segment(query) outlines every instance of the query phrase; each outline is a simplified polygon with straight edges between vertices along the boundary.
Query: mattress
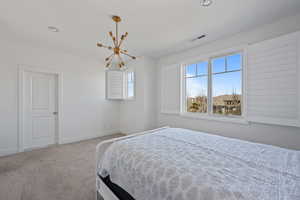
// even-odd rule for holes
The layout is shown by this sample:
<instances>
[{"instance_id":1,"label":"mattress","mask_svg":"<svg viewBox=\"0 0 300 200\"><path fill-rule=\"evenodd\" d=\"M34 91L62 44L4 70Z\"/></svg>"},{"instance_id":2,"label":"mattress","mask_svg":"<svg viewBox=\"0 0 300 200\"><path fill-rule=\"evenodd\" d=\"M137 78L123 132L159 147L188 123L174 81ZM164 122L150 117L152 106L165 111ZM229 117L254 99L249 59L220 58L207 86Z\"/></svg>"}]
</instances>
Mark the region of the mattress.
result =
<instances>
[{"instance_id":1,"label":"mattress","mask_svg":"<svg viewBox=\"0 0 300 200\"><path fill-rule=\"evenodd\" d=\"M103 156L98 166L98 171L102 177L110 176L111 181L125 190L136 200L192 200L196 199L217 200L222 199L235 200L252 200L256 199L263 200L295 200L300 199L300 152L267 145L252 143L184 129L168 128L156 132L130 138L116 142L110 145Z\"/></svg>"}]
</instances>

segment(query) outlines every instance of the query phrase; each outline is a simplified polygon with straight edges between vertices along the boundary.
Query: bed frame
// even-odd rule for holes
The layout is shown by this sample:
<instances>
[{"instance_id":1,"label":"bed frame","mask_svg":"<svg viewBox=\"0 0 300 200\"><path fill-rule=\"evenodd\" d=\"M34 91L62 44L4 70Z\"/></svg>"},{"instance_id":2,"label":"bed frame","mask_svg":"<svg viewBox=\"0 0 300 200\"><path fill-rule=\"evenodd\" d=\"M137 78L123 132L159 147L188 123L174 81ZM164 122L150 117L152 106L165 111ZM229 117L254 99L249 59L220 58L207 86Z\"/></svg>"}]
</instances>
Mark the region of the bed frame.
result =
<instances>
[{"instance_id":1,"label":"bed frame","mask_svg":"<svg viewBox=\"0 0 300 200\"><path fill-rule=\"evenodd\" d=\"M95 170L96 180L96 200L102 200L101 197L101 195L104 200L119 200L119 199L106 185L98 176L97 171L98 165L101 160L102 155L104 154L106 149L112 144L119 141L130 138L146 134L165 129L169 128L171 128L167 126L161 128L150 130L122 137L112 139L103 141L96 146L96 166Z\"/></svg>"}]
</instances>

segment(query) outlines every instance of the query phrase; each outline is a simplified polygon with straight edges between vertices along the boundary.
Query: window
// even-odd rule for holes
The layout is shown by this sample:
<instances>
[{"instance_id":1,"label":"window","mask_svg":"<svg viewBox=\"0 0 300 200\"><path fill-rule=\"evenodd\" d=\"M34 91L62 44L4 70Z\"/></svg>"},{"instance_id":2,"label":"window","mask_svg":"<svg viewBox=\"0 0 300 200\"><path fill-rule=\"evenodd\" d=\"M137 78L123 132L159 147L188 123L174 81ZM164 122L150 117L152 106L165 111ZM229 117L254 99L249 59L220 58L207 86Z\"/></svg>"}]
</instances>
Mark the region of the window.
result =
<instances>
[{"instance_id":1,"label":"window","mask_svg":"<svg viewBox=\"0 0 300 200\"><path fill-rule=\"evenodd\" d=\"M135 73L132 71L123 71L111 70L107 70L106 73L106 98L110 100L119 100L134 99L135 95Z\"/></svg>"},{"instance_id":2,"label":"window","mask_svg":"<svg viewBox=\"0 0 300 200\"><path fill-rule=\"evenodd\" d=\"M134 72L127 72L127 76L126 78L127 82L126 86L127 84L127 89L126 87L127 93L127 98L134 98L134 92L135 94L134 87Z\"/></svg>"},{"instance_id":3,"label":"window","mask_svg":"<svg viewBox=\"0 0 300 200\"><path fill-rule=\"evenodd\" d=\"M184 72L185 90L185 103L184 107L186 112L201 113L205 113L210 115L233 116L242 116L242 53L235 53L219 57L215 57L207 60L192 64L186 65Z\"/></svg>"},{"instance_id":4,"label":"window","mask_svg":"<svg viewBox=\"0 0 300 200\"><path fill-rule=\"evenodd\" d=\"M190 65L186 67L186 85L187 103L187 107L189 112L194 112L207 113L208 106L207 101L208 103L208 73L207 71L208 67L208 63L206 62L201 62L199 63Z\"/></svg>"}]
</instances>

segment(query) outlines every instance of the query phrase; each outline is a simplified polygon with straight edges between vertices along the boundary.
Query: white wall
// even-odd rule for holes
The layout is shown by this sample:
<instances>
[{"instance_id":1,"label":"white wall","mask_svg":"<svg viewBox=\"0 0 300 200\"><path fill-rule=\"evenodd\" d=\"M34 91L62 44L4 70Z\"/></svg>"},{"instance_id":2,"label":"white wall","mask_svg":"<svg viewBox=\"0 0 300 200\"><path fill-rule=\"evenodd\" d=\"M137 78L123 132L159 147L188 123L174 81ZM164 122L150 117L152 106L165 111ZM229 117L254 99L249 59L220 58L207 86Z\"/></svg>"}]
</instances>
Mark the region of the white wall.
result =
<instances>
[{"instance_id":1,"label":"white wall","mask_svg":"<svg viewBox=\"0 0 300 200\"><path fill-rule=\"evenodd\" d=\"M147 58L139 59L129 65L135 69L136 75L136 99L128 101L105 101L105 77L103 64L94 58L74 55L57 50L41 48L18 42L1 37L0 56L0 91L1 95L0 102L0 155L16 152L18 143L18 70L19 64L49 68L55 68L63 73L63 109L62 142L71 142L121 131L125 133L130 133L165 125L194 129L221 135L297 149L300 149L300 128L252 123L248 125L184 118L177 115L170 115L160 114L160 89L159 74L154 60ZM300 29L300 14L249 32L243 33L189 50L161 58L158 66L162 66L175 63L184 59L244 44L252 43L295 31Z\"/></svg>"},{"instance_id":2,"label":"white wall","mask_svg":"<svg viewBox=\"0 0 300 200\"><path fill-rule=\"evenodd\" d=\"M148 58L140 58L128 64L129 68L135 70L135 98L132 100L127 100L121 101L120 110L120 129L122 133L128 134L141 131L155 128L157 123L156 118L156 87L156 68L157 64L152 59Z\"/></svg>"},{"instance_id":3,"label":"white wall","mask_svg":"<svg viewBox=\"0 0 300 200\"><path fill-rule=\"evenodd\" d=\"M263 124L253 123L246 125L231 123L187 118L177 115L164 114L160 113L160 90L161 84L159 81L158 86L158 126L169 125L175 127L181 127L204 131L210 133L252 141L280 146L288 148L300 149L300 128L284 126L269 125ZM207 54L225 49L247 44L249 44L275 37L281 35L300 30L300 15L287 18L272 24L267 25L258 28L254 30L242 33L207 44L189 50L164 57L159 60L159 67L163 67L168 65L173 64L189 59L198 57L202 54ZM160 74L158 69L157 75L159 78Z\"/></svg>"},{"instance_id":4,"label":"white wall","mask_svg":"<svg viewBox=\"0 0 300 200\"><path fill-rule=\"evenodd\" d=\"M73 55L60 51L59 49L55 50L47 49L31 46L25 43L15 42L12 40L6 40L2 38L0 49L0 92L1 96L0 101L0 156L3 155L16 152L18 148L18 65L24 65L42 68L53 68L63 73L63 104L62 113L63 117L62 130L62 142L66 143L80 140L109 134L119 132L119 103L105 100L105 76L103 64L98 60L88 57Z\"/></svg>"}]
</instances>

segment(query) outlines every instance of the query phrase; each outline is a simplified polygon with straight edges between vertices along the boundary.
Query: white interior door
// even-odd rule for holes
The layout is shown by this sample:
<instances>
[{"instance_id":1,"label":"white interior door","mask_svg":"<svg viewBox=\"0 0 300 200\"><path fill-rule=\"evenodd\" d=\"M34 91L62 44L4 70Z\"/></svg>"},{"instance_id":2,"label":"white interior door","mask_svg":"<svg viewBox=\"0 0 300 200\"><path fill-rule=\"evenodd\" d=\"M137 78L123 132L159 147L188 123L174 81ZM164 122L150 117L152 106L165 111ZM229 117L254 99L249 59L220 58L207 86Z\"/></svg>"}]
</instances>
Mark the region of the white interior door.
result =
<instances>
[{"instance_id":1,"label":"white interior door","mask_svg":"<svg viewBox=\"0 0 300 200\"><path fill-rule=\"evenodd\" d=\"M29 149L47 146L56 143L57 121L57 76L53 74L42 73L32 72L25 72L24 77L24 117L23 115L24 123L24 129L23 131L24 135L23 139L24 145L24 149Z\"/></svg>"}]
</instances>

